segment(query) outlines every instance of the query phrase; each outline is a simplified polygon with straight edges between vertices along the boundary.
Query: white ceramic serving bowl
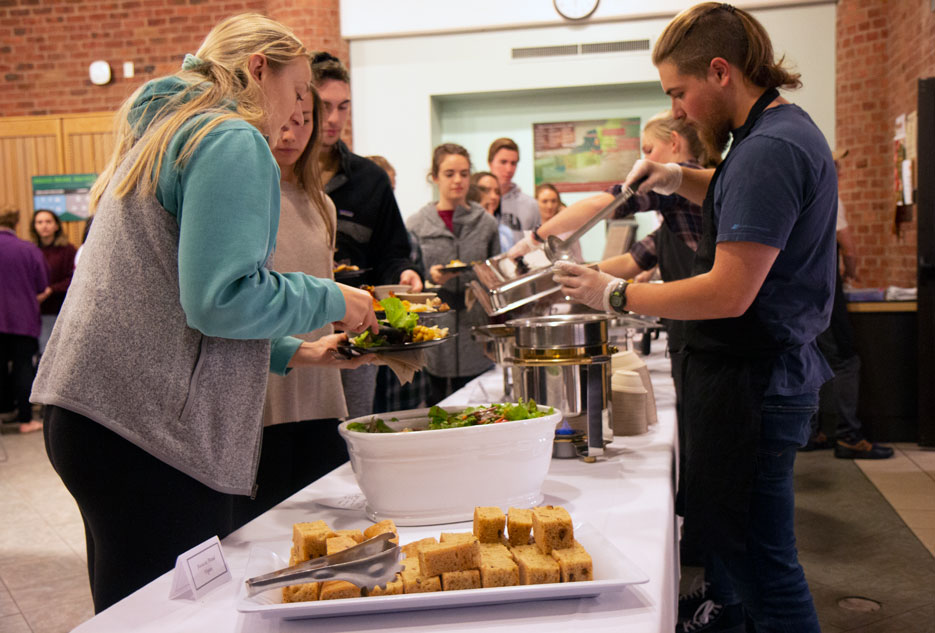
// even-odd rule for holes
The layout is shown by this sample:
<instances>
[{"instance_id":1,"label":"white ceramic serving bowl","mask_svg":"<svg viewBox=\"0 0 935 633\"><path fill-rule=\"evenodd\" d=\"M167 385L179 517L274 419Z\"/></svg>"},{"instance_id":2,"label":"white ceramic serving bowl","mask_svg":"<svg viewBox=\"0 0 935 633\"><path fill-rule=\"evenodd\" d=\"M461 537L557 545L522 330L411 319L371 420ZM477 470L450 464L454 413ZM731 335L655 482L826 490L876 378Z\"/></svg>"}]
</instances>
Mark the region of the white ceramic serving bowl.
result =
<instances>
[{"instance_id":1,"label":"white ceramic serving bowl","mask_svg":"<svg viewBox=\"0 0 935 633\"><path fill-rule=\"evenodd\" d=\"M377 300L381 300L390 296L390 292L397 296L400 293L406 293L411 290L411 286L398 284L396 285L380 285L374 287L374 294Z\"/></svg>"},{"instance_id":2,"label":"white ceramic serving bowl","mask_svg":"<svg viewBox=\"0 0 935 633\"><path fill-rule=\"evenodd\" d=\"M371 415L346 421L339 426L339 432L346 441L356 479L367 501L367 514L374 521L390 519L400 526L431 525L472 520L474 506L533 507L542 502L541 487L549 468L556 426L563 417L556 409L552 414L532 419L460 428L389 434L350 432L346 427L351 422L369 422ZM428 408L378 415L394 430L426 426ZM450 413L467 407L449 407ZM540 406L540 411L548 411L550 407Z\"/></svg>"}]
</instances>

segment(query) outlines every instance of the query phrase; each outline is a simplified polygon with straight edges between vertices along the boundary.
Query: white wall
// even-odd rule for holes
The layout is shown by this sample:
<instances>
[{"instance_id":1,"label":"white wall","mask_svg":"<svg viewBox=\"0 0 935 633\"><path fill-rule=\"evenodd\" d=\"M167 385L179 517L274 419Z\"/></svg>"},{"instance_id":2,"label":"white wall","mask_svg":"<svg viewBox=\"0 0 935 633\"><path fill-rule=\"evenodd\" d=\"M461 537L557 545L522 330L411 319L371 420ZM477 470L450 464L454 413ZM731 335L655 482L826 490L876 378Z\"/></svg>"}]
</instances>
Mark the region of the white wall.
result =
<instances>
[{"instance_id":1,"label":"white wall","mask_svg":"<svg viewBox=\"0 0 935 633\"><path fill-rule=\"evenodd\" d=\"M533 147L532 123L609 118L614 117L647 119L670 105L669 101L660 90L657 82L535 90L476 95L460 95L436 98L433 105L440 121L433 129L432 145L442 142L460 143L470 151L475 171L487 169L486 161L489 144L494 138L509 137L517 141L520 151L520 162L516 180L523 191L532 195L535 186L532 167ZM601 259L604 242L604 226L599 224L582 239L583 254L587 260ZM638 239L656 227L654 214L638 214L641 224ZM592 193L564 193L561 198L567 205ZM430 156L426 155L424 171L428 172Z\"/></svg>"},{"instance_id":2,"label":"white wall","mask_svg":"<svg viewBox=\"0 0 935 633\"><path fill-rule=\"evenodd\" d=\"M354 151L362 155L379 154L386 156L397 170L397 199L405 218L434 197L426 178L433 146L442 141L462 142L472 153L476 169L485 167L487 144L500 135L512 136L521 146L521 161L515 180L527 193L533 190L532 123L559 119L635 115L645 118L668 105L647 51L513 61L510 49L518 47L649 39L652 47L669 17L455 33L447 33L351 40L350 49ZM833 146L835 101L835 5L824 3L753 11L769 32L778 56L783 54L802 74L805 87L789 96L810 113ZM342 33L346 38L344 12L349 6L393 4L342 1ZM677 2L684 7L692 2Z\"/></svg>"},{"instance_id":3,"label":"white wall","mask_svg":"<svg viewBox=\"0 0 935 633\"><path fill-rule=\"evenodd\" d=\"M478 31L478 30L552 25L569 21L557 13L552 0L471 0L469 8L464 3L439 0L340 0L342 38L349 39L379 38L430 33ZM595 0L598 8L585 20L589 23L663 17L668 18L696 3L683 0ZM748 10L830 2L835 0L735 0L734 6Z\"/></svg>"}]
</instances>

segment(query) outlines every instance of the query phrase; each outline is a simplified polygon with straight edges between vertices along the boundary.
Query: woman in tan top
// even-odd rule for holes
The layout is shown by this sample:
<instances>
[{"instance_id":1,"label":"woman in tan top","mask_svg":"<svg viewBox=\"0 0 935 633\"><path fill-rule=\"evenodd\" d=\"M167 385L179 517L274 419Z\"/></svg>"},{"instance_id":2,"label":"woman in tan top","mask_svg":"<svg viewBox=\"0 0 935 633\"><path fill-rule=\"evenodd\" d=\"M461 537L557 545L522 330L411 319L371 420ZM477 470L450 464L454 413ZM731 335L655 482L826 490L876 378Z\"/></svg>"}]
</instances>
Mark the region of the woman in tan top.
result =
<instances>
[{"instance_id":1,"label":"woman in tan top","mask_svg":"<svg viewBox=\"0 0 935 633\"><path fill-rule=\"evenodd\" d=\"M234 498L234 527L244 524L348 460L346 445L337 432L337 425L348 414L339 369L352 368L371 362L367 355L352 361L332 361L325 366L297 367L285 376L269 374L263 417L264 431L255 498L239 497ZM302 272L316 277L333 279L333 258L335 241L336 213L334 204L322 191L318 157L321 145L320 120L323 105L317 92L312 86L302 108L303 118L302 126L290 121L272 146L272 153L281 171L281 204L279 230L270 268L277 271ZM347 338L345 334L335 334L332 324L296 336L327 351Z\"/></svg>"}]
</instances>

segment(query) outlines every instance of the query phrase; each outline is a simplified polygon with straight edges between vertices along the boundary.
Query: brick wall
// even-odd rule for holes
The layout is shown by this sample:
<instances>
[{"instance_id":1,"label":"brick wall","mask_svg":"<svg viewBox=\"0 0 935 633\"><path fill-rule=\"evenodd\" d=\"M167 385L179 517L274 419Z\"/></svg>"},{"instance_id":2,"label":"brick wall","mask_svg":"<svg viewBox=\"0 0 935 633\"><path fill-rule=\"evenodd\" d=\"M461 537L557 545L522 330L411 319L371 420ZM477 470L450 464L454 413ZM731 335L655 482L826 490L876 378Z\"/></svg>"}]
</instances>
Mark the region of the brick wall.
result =
<instances>
[{"instance_id":1,"label":"brick wall","mask_svg":"<svg viewBox=\"0 0 935 633\"><path fill-rule=\"evenodd\" d=\"M893 132L896 117L916 110L918 78L935 76L935 15L930 10L930 0L839 0L837 11L837 89L836 136L839 149L849 149L850 153L841 164L840 191L858 245L860 285L866 287L894 285L908 287L916 286L916 219L901 226L899 236L894 233L893 152Z\"/></svg>"},{"instance_id":2,"label":"brick wall","mask_svg":"<svg viewBox=\"0 0 935 633\"><path fill-rule=\"evenodd\" d=\"M56 114L114 110L140 85L149 79L174 72L187 51L194 53L211 27L221 19L233 14L250 11L264 13L290 26L310 49L324 49L346 60L348 47L339 35L339 0L0 0L0 116ZM95 60L106 60L113 69L114 80L106 86L92 86L88 77L88 65ZM124 79L122 69L124 61L133 61L136 67L133 79Z\"/></svg>"}]
</instances>

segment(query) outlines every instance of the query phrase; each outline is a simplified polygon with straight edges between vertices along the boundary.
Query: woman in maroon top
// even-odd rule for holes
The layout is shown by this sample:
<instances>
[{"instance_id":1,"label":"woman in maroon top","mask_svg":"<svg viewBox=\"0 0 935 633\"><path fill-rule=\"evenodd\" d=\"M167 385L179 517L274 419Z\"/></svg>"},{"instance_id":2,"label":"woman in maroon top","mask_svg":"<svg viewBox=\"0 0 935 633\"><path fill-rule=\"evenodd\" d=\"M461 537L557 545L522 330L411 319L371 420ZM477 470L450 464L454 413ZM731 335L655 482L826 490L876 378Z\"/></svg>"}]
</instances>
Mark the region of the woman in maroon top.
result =
<instances>
[{"instance_id":1,"label":"woman in maroon top","mask_svg":"<svg viewBox=\"0 0 935 633\"><path fill-rule=\"evenodd\" d=\"M42 330L39 342L40 354L43 352L63 302L74 271L76 249L67 239L63 232L62 225L57 215L50 210L40 209L34 212L31 230L34 241L39 247L44 256L49 268L49 284L50 292L41 297L40 309L42 317Z\"/></svg>"}]
</instances>

